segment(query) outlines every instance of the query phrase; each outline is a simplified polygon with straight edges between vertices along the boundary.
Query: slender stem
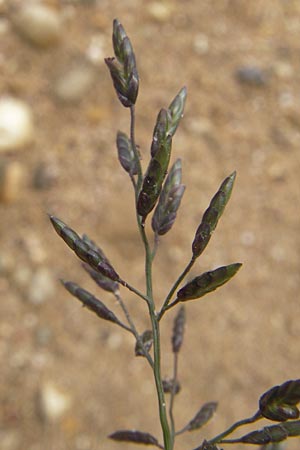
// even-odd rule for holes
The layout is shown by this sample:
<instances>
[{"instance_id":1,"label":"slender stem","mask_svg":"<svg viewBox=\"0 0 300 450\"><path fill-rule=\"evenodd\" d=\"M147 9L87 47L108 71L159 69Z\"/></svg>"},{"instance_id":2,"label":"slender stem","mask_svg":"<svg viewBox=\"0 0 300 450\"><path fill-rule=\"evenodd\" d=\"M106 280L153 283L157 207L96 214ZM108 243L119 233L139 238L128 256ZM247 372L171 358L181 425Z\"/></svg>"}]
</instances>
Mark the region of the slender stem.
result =
<instances>
[{"instance_id":1,"label":"slender stem","mask_svg":"<svg viewBox=\"0 0 300 450\"><path fill-rule=\"evenodd\" d=\"M119 321L117 322L119 326L127 331L131 332L132 334L132 331L131 327L129 327L121 322L122 321Z\"/></svg>"},{"instance_id":2,"label":"slender stem","mask_svg":"<svg viewBox=\"0 0 300 450\"><path fill-rule=\"evenodd\" d=\"M118 282L141 298L148 303L149 303L150 300L148 296L146 296L138 290L125 281L120 279Z\"/></svg>"},{"instance_id":3,"label":"slender stem","mask_svg":"<svg viewBox=\"0 0 300 450\"><path fill-rule=\"evenodd\" d=\"M181 429L177 431L176 431L175 435L177 436L184 433L185 432L189 430L189 424L186 425Z\"/></svg>"},{"instance_id":4,"label":"slender stem","mask_svg":"<svg viewBox=\"0 0 300 450\"><path fill-rule=\"evenodd\" d=\"M159 322L155 310L155 306L153 298L152 277L152 263L153 259L152 254L143 223L142 218L136 213L138 227L145 249L145 266L146 286L147 292L146 297L137 291L136 293L145 300L147 301L148 308L152 326L153 338L154 365L153 370L158 400L160 421L162 429L164 441L164 450L173 450L173 442L171 438L169 425L167 419L165 398L162 384L160 362L161 358L160 353L160 337ZM131 117L130 126L130 137L138 168L138 178L137 183L133 183L135 191L135 195L136 203L141 187L143 177L139 154L135 141L135 111L134 106L130 106L130 113ZM134 292L137 290L127 285L128 288Z\"/></svg>"},{"instance_id":5,"label":"slender stem","mask_svg":"<svg viewBox=\"0 0 300 450\"><path fill-rule=\"evenodd\" d=\"M160 338L159 322L155 310L155 306L153 298L152 275L152 254L146 234L144 226L140 223L140 230L145 249L145 269L147 293L147 297L149 298L148 307L152 326L153 338L154 364L154 376L158 400L160 420L163 433L165 450L173 450L173 442L167 418L165 397L162 384L161 371Z\"/></svg>"},{"instance_id":6,"label":"slender stem","mask_svg":"<svg viewBox=\"0 0 300 450\"><path fill-rule=\"evenodd\" d=\"M160 357L160 336L159 323L155 314L154 311L150 312L151 307L149 307L149 310L151 318L153 333L154 360L154 375L157 393L158 398L159 408L160 421L163 433L164 443L164 450L173 450L173 440L171 435L166 412L166 405L161 376Z\"/></svg>"},{"instance_id":7,"label":"slender stem","mask_svg":"<svg viewBox=\"0 0 300 450\"><path fill-rule=\"evenodd\" d=\"M149 363L152 369L154 368L154 364L151 356L147 350L146 350L143 342L135 326L134 322L133 322L125 304L122 299L119 292L115 292L114 294L117 301L121 307L125 315L127 320L130 327L126 327L135 337L139 345L142 350L144 355Z\"/></svg>"},{"instance_id":8,"label":"slender stem","mask_svg":"<svg viewBox=\"0 0 300 450\"><path fill-rule=\"evenodd\" d=\"M161 320L162 317L168 308L168 305L177 288L185 277L188 274L195 262L195 258L193 256L190 261L184 270L178 278L172 287L164 302L163 306L158 314L158 320Z\"/></svg>"},{"instance_id":9,"label":"slender stem","mask_svg":"<svg viewBox=\"0 0 300 450\"><path fill-rule=\"evenodd\" d=\"M208 441L208 443L213 444L221 442L223 442L223 438L227 436L240 427L246 425L253 423L263 418L263 417L260 412L261 411L257 411L252 417L241 420L237 422L230 427L222 433L220 434ZM198 449L193 449L196 450Z\"/></svg>"},{"instance_id":10,"label":"slender stem","mask_svg":"<svg viewBox=\"0 0 300 450\"><path fill-rule=\"evenodd\" d=\"M170 421L171 435L174 442L175 432L175 422L173 413L174 403L175 399L177 382L178 366L178 354L176 351L174 354L173 372L172 387L170 398L169 411Z\"/></svg>"},{"instance_id":11,"label":"slender stem","mask_svg":"<svg viewBox=\"0 0 300 450\"><path fill-rule=\"evenodd\" d=\"M153 310L154 310L153 292L152 281L152 254L150 246L147 238L146 233L144 226L140 223L139 222L139 226L142 239L145 249L145 270L146 282L147 296L149 299L149 303L152 304Z\"/></svg>"}]
</instances>

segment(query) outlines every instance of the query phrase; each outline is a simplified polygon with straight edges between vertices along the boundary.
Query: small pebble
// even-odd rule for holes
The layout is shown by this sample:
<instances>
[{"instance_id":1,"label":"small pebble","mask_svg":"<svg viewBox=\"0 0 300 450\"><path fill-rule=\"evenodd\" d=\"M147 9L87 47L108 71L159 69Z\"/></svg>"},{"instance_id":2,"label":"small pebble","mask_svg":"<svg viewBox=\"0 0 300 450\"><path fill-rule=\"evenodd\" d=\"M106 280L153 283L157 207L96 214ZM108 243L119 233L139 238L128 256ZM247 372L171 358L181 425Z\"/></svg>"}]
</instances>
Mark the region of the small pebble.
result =
<instances>
[{"instance_id":1,"label":"small pebble","mask_svg":"<svg viewBox=\"0 0 300 450\"><path fill-rule=\"evenodd\" d=\"M269 77L266 71L257 66L245 66L238 68L235 73L235 76L238 81L242 84L246 84L250 86L259 87L265 86L267 84Z\"/></svg>"},{"instance_id":2,"label":"small pebble","mask_svg":"<svg viewBox=\"0 0 300 450\"><path fill-rule=\"evenodd\" d=\"M33 120L31 110L24 102L11 97L2 97L0 100L0 152L11 151L20 149L32 142L34 129L33 128Z\"/></svg>"},{"instance_id":3,"label":"small pebble","mask_svg":"<svg viewBox=\"0 0 300 450\"><path fill-rule=\"evenodd\" d=\"M8 20L4 19L0 17L0 35L2 35L6 34L9 29L9 24Z\"/></svg>"},{"instance_id":4,"label":"small pebble","mask_svg":"<svg viewBox=\"0 0 300 450\"><path fill-rule=\"evenodd\" d=\"M255 234L251 231L247 230L243 232L242 232L240 236L240 240L243 245L249 247L253 246L255 242Z\"/></svg>"},{"instance_id":5,"label":"small pebble","mask_svg":"<svg viewBox=\"0 0 300 450\"><path fill-rule=\"evenodd\" d=\"M13 275L13 280L16 286L23 292L24 288L26 288L29 286L31 278L32 278L32 272L31 268L27 265L22 264L15 269L12 275Z\"/></svg>"},{"instance_id":6,"label":"small pebble","mask_svg":"<svg viewBox=\"0 0 300 450\"><path fill-rule=\"evenodd\" d=\"M16 201L19 197L22 190L22 186L24 177L24 169L21 163L17 161L6 161L0 160L0 202L5 203L10 203Z\"/></svg>"},{"instance_id":7,"label":"small pebble","mask_svg":"<svg viewBox=\"0 0 300 450\"><path fill-rule=\"evenodd\" d=\"M103 61L105 56L104 46L105 40L104 35L100 34L99 34L92 36L92 37L88 47L86 51L86 57L93 63L99 63Z\"/></svg>"},{"instance_id":8,"label":"small pebble","mask_svg":"<svg viewBox=\"0 0 300 450\"><path fill-rule=\"evenodd\" d=\"M279 61L275 63L274 67L274 71L278 77L284 80L287 80L292 78L294 74L294 70L293 66L288 63Z\"/></svg>"},{"instance_id":9,"label":"small pebble","mask_svg":"<svg viewBox=\"0 0 300 450\"><path fill-rule=\"evenodd\" d=\"M209 43L207 35L203 34L204 33L200 33L196 35L194 39L193 44L195 50L199 55L203 55L209 52Z\"/></svg>"},{"instance_id":10,"label":"small pebble","mask_svg":"<svg viewBox=\"0 0 300 450\"><path fill-rule=\"evenodd\" d=\"M92 87L96 80L96 71L94 67L87 62L85 64L81 63L73 67L66 70L56 82L54 86L54 93L56 97L60 100L64 102L77 102L81 100L87 93Z\"/></svg>"},{"instance_id":11,"label":"small pebble","mask_svg":"<svg viewBox=\"0 0 300 450\"><path fill-rule=\"evenodd\" d=\"M48 47L58 43L63 33L63 25L62 20L59 14L56 10L38 2L24 2L24 4L12 15L12 21L18 33L22 36L29 42L34 45L40 47Z\"/></svg>"},{"instance_id":12,"label":"small pebble","mask_svg":"<svg viewBox=\"0 0 300 450\"><path fill-rule=\"evenodd\" d=\"M188 126L190 132L194 133L199 136L209 134L213 132L213 124L208 118L199 116L201 117L197 117L190 119Z\"/></svg>"},{"instance_id":13,"label":"small pebble","mask_svg":"<svg viewBox=\"0 0 300 450\"><path fill-rule=\"evenodd\" d=\"M30 232L28 231L22 240L22 244L24 247L25 252L30 262L34 265L41 265L46 262L47 254L46 249L43 241L41 237L36 234L38 233Z\"/></svg>"},{"instance_id":14,"label":"small pebble","mask_svg":"<svg viewBox=\"0 0 300 450\"><path fill-rule=\"evenodd\" d=\"M123 341L122 336L120 333L116 332L111 332L108 337L107 343L109 348L112 350L116 350L119 349L122 344Z\"/></svg>"},{"instance_id":15,"label":"small pebble","mask_svg":"<svg viewBox=\"0 0 300 450\"><path fill-rule=\"evenodd\" d=\"M54 296L55 292L55 286L53 278L50 271L45 268L39 268L33 275L30 283L27 296L29 301L33 304L38 305L43 303Z\"/></svg>"},{"instance_id":16,"label":"small pebble","mask_svg":"<svg viewBox=\"0 0 300 450\"><path fill-rule=\"evenodd\" d=\"M70 396L57 387L54 383L46 382L41 388L38 398L38 402L37 406L39 415L40 415L42 420L53 422L59 420L69 409L71 405L71 400Z\"/></svg>"},{"instance_id":17,"label":"small pebble","mask_svg":"<svg viewBox=\"0 0 300 450\"><path fill-rule=\"evenodd\" d=\"M166 22L170 18L172 10L171 6L169 4L160 2L151 2L148 6L148 11L151 17L156 20L160 22Z\"/></svg>"}]
</instances>

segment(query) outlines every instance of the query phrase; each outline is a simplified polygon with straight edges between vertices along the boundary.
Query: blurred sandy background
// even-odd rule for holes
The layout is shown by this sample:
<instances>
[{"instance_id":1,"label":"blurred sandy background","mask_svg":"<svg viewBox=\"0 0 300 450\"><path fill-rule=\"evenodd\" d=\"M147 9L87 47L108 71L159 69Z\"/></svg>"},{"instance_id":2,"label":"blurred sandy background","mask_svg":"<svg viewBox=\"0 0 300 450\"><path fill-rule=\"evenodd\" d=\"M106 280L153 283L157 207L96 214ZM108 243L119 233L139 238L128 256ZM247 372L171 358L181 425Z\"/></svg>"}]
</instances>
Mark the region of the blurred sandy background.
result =
<instances>
[{"instance_id":1,"label":"blurred sandy background","mask_svg":"<svg viewBox=\"0 0 300 450\"><path fill-rule=\"evenodd\" d=\"M193 270L193 276L217 266L239 261L245 265L230 284L205 299L188 303L187 328L179 367L182 390L175 403L177 425L181 428L206 401L220 401L217 415L205 429L179 437L176 450L193 448L237 420L255 413L259 396L269 387L300 376L299 339L300 185L300 3L296 0L168 0L164 1L120 0L46 0L38 4L48 8L39 20L30 9L38 8L27 1L0 1L0 285L1 303L0 328L0 450L86 450L138 448L108 441L105 436L119 428L136 428L160 436L153 382L145 360L133 357L133 339L115 325L100 321L71 298L60 285L59 278L70 279L97 294L96 287L81 269L80 264L51 228L46 213L54 213L80 233L86 233L100 244L122 277L143 290L143 251L135 226L132 191L129 179L118 163L115 145L116 130L129 131L128 112L117 101L103 57L112 56L111 31L113 18L119 17L134 45L141 80L137 111L137 138L146 168L153 128L158 110L168 105L183 84L188 88L186 114L173 142L173 159L181 156L186 191L175 227L161 241L154 274L157 285L155 292L158 305L190 257L190 246L201 216L222 180L236 168L238 174L232 198L204 255ZM148 326L145 305L129 293L121 291L141 332ZM164 343L163 375L171 376L170 336L174 311L163 322L162 335ZM23 110L24 126L8 120L7 100ZM115 313L121 314L109 293L97 293ZM290 440L288 450L299 449L299 439Z\"/></svg>"}]
</instances>

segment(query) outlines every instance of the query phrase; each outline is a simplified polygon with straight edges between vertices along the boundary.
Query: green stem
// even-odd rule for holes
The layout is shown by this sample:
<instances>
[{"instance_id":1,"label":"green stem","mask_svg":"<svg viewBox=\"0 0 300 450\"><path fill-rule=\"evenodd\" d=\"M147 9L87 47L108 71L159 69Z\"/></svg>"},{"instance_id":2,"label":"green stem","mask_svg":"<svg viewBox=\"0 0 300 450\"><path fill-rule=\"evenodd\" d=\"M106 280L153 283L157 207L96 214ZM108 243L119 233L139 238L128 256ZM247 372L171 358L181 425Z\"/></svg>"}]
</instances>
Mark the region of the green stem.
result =
<instances>
[{"instance_id":1,"label":"green stem","mask_svg":"<svg viewBox=\"0 0 300 450\"><path fill-rule=\"evenodd\" d=\"M170 397L169 414L170 417L171 435L174 442L175 432L175 422L173 412L175 398L176 392L177 379L178 369L178 355L177 351L174 355L173 372L173 376L172 383L173 383Z\"/></svg>"},{"instance_id":2,"label":"green stem","mask_svg":"<svg viewBox=\"0 0 300 450\"><path fill-rule=\"evenodd\" d=\"M174 445L167 418L165 397L162 384L161 371L160 337L159 321L155 312L155 306L153 298L152 277L152 254L146 234L145 229L141 223L139 223L140 230L145 249L146 256L145 257L145 268L147 292L147 296L149 299L148 308L152 326L153 338L154 364L154 376L158 400L160 421L163 433L165 450L173 450L173 445Z\"/></svg>"},{"instance_id":3,"label":"green stem","mask_svg":"<svg viewBox=\"0 0 300 450\"><path fill-rule=\"evenodd\" d=\"M253 423L263 418L260 412L261 411L257 411L252 417L241 420L237 422L230 427L225 431L214 438L208 441L209 444L213 444L221 442L223 442L223 438L227 436L240 427L246 425ZM193 450L197 450L199 449L195 449Z\"/></svg>"},{"instance_id":4,"label":"green stem","mask_svg":"<svg viewBox=\"0 0 300 450\"><path fill-rule=\"evenodd\" d=\"M160 311L157 316L159 321L160 321L163 315L166 311L168 309L168 305L177 288L185 277L189 272L194 264L196 259L193 256L190 261L184 270L178 278L172 287L164 302L162 307Z\"/></svg>"},{"instance_id":5,"label":"green stem","mask_svg":"<svg viewBox=\"0 0 300 450\"><path fill-rule=\"evenodd\" d=\"M164 441L164 450L173 450L173 443L167 418L165 398L162 384L160 363L161 359L160 350L160 337L159 322L155 310L155 306L153 298L152 277L152 265L153 257L146 234L142 218L136 213L138 226L145 250L145 270L147 294L142 296L147 302L150 317L152 326L153 338L154 363L153 370L158 400L160 421L162 429ZM135 111L134 106L130 106L130 113L131 117L130 126L130 137L136 160L138 164L138 177L137 184L133 183L135 191L135 199L137 204L138 196L141 188L143 177L139 154L135 141ZM128 288L134 292L134 288L127 286ZM141 296L139 292L137 292L139 296Z\"/></svg>"},{"instance_id":6,"label":"green stem","mask_svg":"<svg viewBox=\"0 0 300 450\"><path fill-rule=\"evenodd\" d=\"M163 389L161 376L160 357L160 336L159 323L155 314L154 311L150 311L152 308L149 307L149 309L152 324L153 336L154 360L154 375L156 387L159 406L159 411L160 421L162 429L164 442L164 450L173 450L173 440L170 431L169 424L167 418L165 397Z\"/></svg>"}]
</instances>

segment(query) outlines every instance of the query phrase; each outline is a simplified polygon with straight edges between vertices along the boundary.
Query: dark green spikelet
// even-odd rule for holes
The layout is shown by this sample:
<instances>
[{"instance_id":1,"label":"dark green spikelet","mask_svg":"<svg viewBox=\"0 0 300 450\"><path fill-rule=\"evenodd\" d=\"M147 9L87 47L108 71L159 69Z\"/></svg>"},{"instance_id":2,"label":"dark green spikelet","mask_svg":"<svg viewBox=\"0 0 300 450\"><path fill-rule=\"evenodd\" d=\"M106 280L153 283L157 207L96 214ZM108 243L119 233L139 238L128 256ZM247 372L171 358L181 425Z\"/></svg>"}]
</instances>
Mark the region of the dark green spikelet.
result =
<instances>
[{"instance_id":1,"label":"dark green spikelet","mask_svg":"<svg viewBox=\"0 0 300 450\"><path fill-rule=\"evenodd\" d=\"M71 249L75 251L76 245L77 242L81 241L81 239L79 235L73 230L66 225L63 221L51 215L49 215L50 220L54 228L57 233L66 243Z\"/></svg>"},{"instance_id":2,"label":"dark green spikelet","mask_svg":"<svg viewBox=\"0 0 300 450\"><path fill-rule=\"evenodd\" d=\"M185 186L181 184L182 171L181 164L181 160L177 159L173 165L164 184L155 210L152 219L152 228L155 233L159 235L164 235L171 229L175 221L178 209L185 190Z\"/></svg>"},{"instance_id":3,"label":"dark green spikelet","mask_svg":"<svg viewBox=\"0 0 300 450\"><path fill-rule=\"evenodd\" d=\"M137 213L145 219L145 218L154 207L157 201L161 191L163 182L167 172L170 159L172 142L170 136L166 136L162 134L157 143L157 146L148 166L143 182L142 188L139 194L137 205ZM158 122L161 121L164 123L168 114L167 110L161 110L158 118ZM158 126L157 122L156 126Z\"/></svg>"},{"instance_id":4,"label":"dark green spikelet","mask_svg":"<svg viewBox=\"0 0 300 450\"><path fill-rule=\"evenodd\" d=\"M299 416L299 410L296 405L300 402L300 379L295 380L290 380L278 386L272 388L262 395L259 401L259 409L261 414L267 419L275 421L285 421L291 419L297 419Z\"/></svg>"},{"instance_id":5,"label":"dark green spikelet","mask_svg":"<svg viewBox=\"0 0 300 450\"><path fill-rule=\"evenodd\" d=\"M172 342L172 349L173 353L179 353L181 347L183 342L184 331L185 325L185 309L183 305L179 310L175 318L173 327Z\"/></svg>"},{"instance_id":6,"label":"dark green spikelet","mask_svg":"<svg viewBox=\"0 0 300 450\"><path fill-rule=\"evenodd\" d=\"M253 431L245 435L240 438L236 439L223 440L222 442L227 443L241 443L259 445L264 445L281 442L289 437L296 437L300 436L300 421L292 421L288 422L282 423L278 425L267 426L259 430Z\"/></svg>"},{"instance_id":7,"label":"dark green spikelet","mask_svg":"<svg viewBox=\"0 0 300 450\"><path fill-rule=\"evenodd\" d=\"M108 436L111 439L118 441L126 442L130 442L139 444L150 445L155 446L161 448L157 439L150 434L148 433L135 430L119 430Z\"/></svg>"},{"instance_id":8,"label":"dark green spikelet","mask_svg":"<svg viewBox=\"0 0 300 450\"><path fill-rule=\"evenodd\" d=\"M183 114L187 92L185 87L183 87L173 100L170 105L167 109L163 109L159 112L153 134L152 142L151 147L151 156L154 156L159 146L159 143L165 140L169 137L173 137L178 127Z\"/></svg>"},{"instance_id":9,"label":"dark green spikelet","mask_svg":"<svg viewBox=\"0 0 300 450\"><path fill-rule=\"evenodd\" d=\"M242 265L241 263L236 263L220 267L214 270L206 272L199 276L195 278L187 284L177 292L177 296L176 303L179 301L183 301L200 298L205 295L215 290L219 287L226 283L235 275Z\"/></svg>"},{"instance_id":10,"label":"dark green spikelet","mask_svg":"<svg viewBox=\"0 0 300 450\"><path fill-rule=\"evenodd\" d=\"M66 281L61 280L64 287L75 297L82 302L83 305L95 313L99 317L105 320L110 321L122 326L122 324L112 311L111 311L98 299L93 295L86 290L82 288L74 282Z\"/></svg>"},{"instance_id":11,"label":"dark green spikelet","mask_svg":"<svg viewBox=\"0 0 300 450\"><path fill-rule=\"evenodd\" d=\"M87 244L90 249L88 252L88 260L89 264L93 267L105 277L107 277L115 281L119 281L119 275L115 271L109 261L100 247L85 234L83 234L82 241Z\"/></svg>"},{"instance_id":12,"label":"dark green spikelet","mask_svg":"<svg viewBox=\"0 0 300 450\"><path fill-rule=\"evenodd\" d=\"M170 115L169 110L165 109L161 109L158 114L156 122L153 133L152 141L151 146L151 157L154 157L161 144L165 142L169 136L168 131L171 127L171 123L170 122L171 118Z\"/></svg>"},{"instance_id":13,"label":"dark green spikelet","mask_svg":"<svg viewBox=\"0 0 300 450\"><path fill-rule=\"evenodd\" d=\"M100 256L102 260L109 262L102 249L91 239L86 235L88 234L83 234L82 236L82 240L86 245L87 243L88 247Z\"/></svg>"},{"instance_id":14,"label":"dark green spikelet","mask_svg":"<svg viewBox=\"0 0 300 450\"><path fill-rule=\"evenodd\" d=\"M131 141L125 133L119 131L117 134L117 138L116 142L117 144L118 156L120 163L126 172L128 172L130 176L136 175L138 172L138 163L136 160Z\"/></svg>"},{"instance_id":15,"label":"dark green spikelet","mask_svg":"<svg viewBox=\"0 0 300 450\"><path fill-rule=\"evenodd\" d=\"M162 184L167 173L170 158L172 142L172 138L176 131L183 113L186 96L186 89L184 86L171 103L168 109L161 109L157 117L156 124L154 129L151 147L151 159L144 179L142 188L139 195L137 205L137 210L139 215L145 218L154 207L160 194L162 188ZM174 222L176 215L184 189L183 185L179 185L172 191L175 198L171 206L173 221L169 213L170 221L170 226L166 225L166 231L164 232L164 226L162 226L160 234L163 234L169 230ZM181 168L180 175L181 177Z\"/></svg>"},{"instance_id":16,"label":"dark green spikelet","mask_svg":"<svg viewBox=\"0 0 300 450\"><path fill-rule=\"evenodd\" d=\"M203 216L202 220L196 232L194 240L192 244L193 257L196 258L200 256L206 247L210 240L211 236L217 225L220 218L223 213L224 209L230 198L236 176L236 172L233 173L223 181L219 189L212 199L209 206L205 212Z\"/></svg>"},{"instance_id":17,"label":"dark green spikelet","mask_svg":"<svg viewBox=\"0 0 300 450\"><path fill-rule=\"evenodd\" d=\"M113 24L113 33L112 35L113 47L116 58L121 62L124 63L125 60L123 46L124 41L127 37L127 35L124 28L120 22L119 23L118 19L114 19Z\"/></svg>"},{"instance_id":18,"label":"dark green spikelet","mask_svg":"<svg viewBox=\"0 0 300 450\"><path fill-rule=\"evenodd\" d=\"M64 222L54 216L50 215L50 219L52 224L54 228L58 234L75 253L81 260L89 264L91 267L112 280L119 282L120 278L107 259L101 250L86 236L82 238L73 230L67 226Z\"/></svg>"},{"instance_id":19,"label":"dark green spikelet","mask_svg":"<svg viewBox=\"0 0 300 450\"><path fill-rule=\"evenodd\" d=\"M123 27L119 21L116 18L113 23L113 34L112 38L115 57L104 59L109 69L118 98L125 107L130 107L134 105L138 94L139 84L139 79L134 52L130 41Z\"/></svg>"},{"instance_id":20,"label":"dark green spikelet","mask_svg":"<svg viewBox=\"0 0 300 450\"><path fill-rule=\"evenodd\" d=\"M208 402L201 406L201 407L196 414L192 420L186 425L185 429L189 431L193 431L202 427L212 418L217 408L217 403L215 402Z\"/></svg>"},{"instance_id":21,"label":"dark green spikelet","mask_svg":"<svg viewBox=\"0 0 300 450\"><path fill-rule=\"evenodd\" d=\"M169 120L167 133L173 137L179 125L180 121L183 116L186 99L187 95L187 91L186 87L183 87L176 96L173 100L169 106L168 110L169 112Z\"/></svg>"},{"instance_id":22,"label":"dark green spikelet","mask_svg":"<svg viewBox=\"0 0 300 450\"><path fill-rule=\"evenodd\" d=\"M54 228L57 233L64 241L76 254L79 258L88 263L89 257L89 252L91 249L89 245L83 241L83 240L74 230L69 227L61 220L51 215L49 216L50 220ZM98 258L101 259L99 254ZM96 254L95 257L96 259Z\"/></svg>"},{"instance_id":23,"label":"dark green spikelet","mask_svg":"<svg viewBox=\"0 0 300 450\"><path fill-rule=\"evenodd\" d=\"M119 290L119 286L117 282L112 280L101 273L97 271L84 262L82 265L84 269L89 275L96 283L99 286L103 289L109 292L115 293Z\"/></svg>"}]
</instances>

